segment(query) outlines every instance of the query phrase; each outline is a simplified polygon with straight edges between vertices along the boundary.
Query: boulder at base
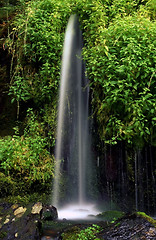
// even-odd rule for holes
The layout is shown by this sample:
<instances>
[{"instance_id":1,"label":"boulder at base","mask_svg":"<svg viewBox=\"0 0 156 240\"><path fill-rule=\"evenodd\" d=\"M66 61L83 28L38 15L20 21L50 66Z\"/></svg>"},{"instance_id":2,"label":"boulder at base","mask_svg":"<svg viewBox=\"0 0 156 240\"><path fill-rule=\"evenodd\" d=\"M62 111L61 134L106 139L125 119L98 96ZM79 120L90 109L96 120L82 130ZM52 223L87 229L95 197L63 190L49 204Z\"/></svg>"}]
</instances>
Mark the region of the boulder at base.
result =
<instances>
[{"instance_id":1,"label":"boulder at base","mask_svg":"<svg viewBox=\"0 0 156 240\"><path fill-rule=\"evenodd\" d=\"M40 219L41 203L31 204L26 207L25 207L18 205L11 205L6 203L4 204L0 204L0 239L7 240L36 240L40 239L39 234L39 227ZM36 208L36 213L35 211Z\"/></svg>"},{"instance_id":2,"label":"boulder at base","mask_svg":"<svg viewBox=\"0 0 156 240\"><path fill-rule=\"evenodd\" d=\"M128 214L123 217L119 219L113 224L104 229L101 233L97 235L98 240L99 239L110 240L115 240L119 239L122 240L128 240L126 239L133 240L145 240L152 239L152 240L156 239L156 221L145 214L143 215L136 213L128 215Z\"/></svg>"},{"instance_id":3,"label":"boulder at base","mask_svg":"<svg viewBox=\"0 0 156 240\"><path fill-rule=\"evenodd\" d=\"M54 206L50 205L44 205L41 211L41 220L46 221L53 221L58 219L58 214L57 210Z\"/></svg>"}]
</instances>

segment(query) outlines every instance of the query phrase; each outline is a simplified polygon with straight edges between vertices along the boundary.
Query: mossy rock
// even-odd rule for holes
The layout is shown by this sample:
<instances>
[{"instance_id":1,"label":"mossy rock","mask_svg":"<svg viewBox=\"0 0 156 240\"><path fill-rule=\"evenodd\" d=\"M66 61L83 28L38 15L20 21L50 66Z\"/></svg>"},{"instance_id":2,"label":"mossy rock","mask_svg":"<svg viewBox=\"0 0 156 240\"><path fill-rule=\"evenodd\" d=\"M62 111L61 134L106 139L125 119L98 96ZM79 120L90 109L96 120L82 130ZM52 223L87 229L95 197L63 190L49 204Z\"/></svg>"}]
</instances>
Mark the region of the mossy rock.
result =
<instances>
[{"instance_id":1,"label":"mossy rock","mask_svg":"<svg viewBox=\"0 0 156 240\"><path fill-rule=\"evenodd\" d=\"M112 222L113 222L122 217L126 214L125 213L121 211L109 210L111 211L108 211L101 213L97 215L98 219L105 221Z\"/></svg>"},{"instance_id":2,"label":"mossy rock","mask_svg":"<svg viewBox=\"0 0 156 240\"><path fill-rule=\"evenodd\" d=\"M9 239L15 239L17 236L17 239L28 240L39 239L39 232L38 225L40 218L40 214L33 214L31 213L33 204L35 203L31 203L25 207L21 205L17 204L1 203L0 208L1 206L1 222L0 235L0 239L8 240Z\"/></svg>"},{"instance_id":3,"label":"mossy rock","mask_svg":"<svg viewBox=\"0 0 156 240\"><path fill-rule=\"evenodd\" d=\"M72 239L73 240L77 240L77 234L80 233L81 229L79 227L75 226L73 227L69 230L65 232L62 234L63 240L67 240Z\"/></svg>"},{"instance_id":4,"label":"mossy rock","mask_svg":"<svg viewBox=\"0 0 156 240\"><path fill-rule=\"evenodd\" d=\"M3 231L1 231L0 234L0 239L2 239L7 236L7 232Z\"/></svg>"},{"instance_id":5,"label":"mossy rock","mask_svg":"<svg viewBox=\"0 0 156 240\"><path fill-rule=\"evenodd\" d=\"M141 212L137 212L136 215L142 217L152 224L155 228L156 226L156 220L146 214L147 213Z\"/></svg>"}]
</instances>

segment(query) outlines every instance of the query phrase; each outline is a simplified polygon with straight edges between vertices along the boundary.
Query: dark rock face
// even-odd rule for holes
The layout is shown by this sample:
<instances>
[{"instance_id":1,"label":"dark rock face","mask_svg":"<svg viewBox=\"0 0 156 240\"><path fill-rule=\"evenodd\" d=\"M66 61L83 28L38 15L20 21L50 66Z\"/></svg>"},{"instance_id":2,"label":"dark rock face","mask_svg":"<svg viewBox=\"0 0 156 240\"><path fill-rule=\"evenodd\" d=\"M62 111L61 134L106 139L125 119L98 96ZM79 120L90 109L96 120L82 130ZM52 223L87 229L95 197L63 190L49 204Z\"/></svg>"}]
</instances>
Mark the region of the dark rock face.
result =
<instances>
[{"instance_id":1,"label":"dark rock face","mask_svg":"<svg viewBox=\"0 0 156 240\"><path fill-rule=\"evenodd\" d=\"M46 221L53 221L58 219L58 214L57 210L54 206L50 205L44 205L41 211L41 220Z\"/></svg>"},{"instance_id":2,"label":"dark rock face","mask_svg":"<svg viewBox=\"0 0 156 240\"><path fill-rule=\"evenodd\" d=\"M9 233L6 238L3 239L12 240L18 239L21 240L40 240L39 233L37 226L38 216L32 214L22 218L17 222L12 223L9 228Z\"/></svg>"},{"instance_id":3,"label":"dark rock face","mask_svg":"<svg viewBox=\"0 0 156 240\"><path fill-rule=\"evenodd\" d=\"M110 227L106 229L101 233L97 237L101 239L108 240L141 240L156 239L156 228L149 222L145 219L141 217L139 217L134 214L133 215L127 216L123 218L118 221L113 225Z\"/></svg>"},{"instance_id":4,"label":"dark rock face","mask_svg":"<svg viewBox=\"0 0 156 240\"><path fill-rule=\"evenodd\" d=\"M11 205L6 203L4 204L0 204L0 239L5 240L33 240L48 239L44 237L52 238L61 239L61 234L67 230L72 231L73 226L84 229L90 226L92 223L78 223L65 221L61 221L57 220L58 216L57 210L54 206L50 205L44 205L39 202L38 203L24 207L17 204ZM143 217L137 214L125 215L119 219L113 224L109 224L105 221L96 222L97 225L101 226L103 230L97 235L97 239L112 240L145 240L156 239L156 223L153 218L151 222L149 215L147 218Z\"/></svg>"},{"instance_id":5,"label":"dark rock face","mask_svg":"<svg viewBox=\"0 0 156 240\"><path fill-rule=\"evenodd\" d=\"M38 226L40 219L40 214L35 214L31 213L32 207L32 205L25 207L20 206L16 204L14 205L0 204L1 211L0 214L0 239L7 240L16 240L14 239L21 240L39 240L40 238L39 228Z\"/></svg>"},{"instance_id":6,"label":"dark rock face","mask_svg":"<svg viewBox=\"0 0 156 240\"><path fill-rule=\"evenodd\" d=\"M54 206L50 205L44 205L40 202L36 202L38 203L28 205L28 206L24 207L20 205L16 204L12 205L13 204L1 203L0 206L0 239L7 240L37 240L41 239L41 234L43 230L43 222L46 221L53 221L57 219L58 217L57 209Z\"/></svg>"}]
</instances>

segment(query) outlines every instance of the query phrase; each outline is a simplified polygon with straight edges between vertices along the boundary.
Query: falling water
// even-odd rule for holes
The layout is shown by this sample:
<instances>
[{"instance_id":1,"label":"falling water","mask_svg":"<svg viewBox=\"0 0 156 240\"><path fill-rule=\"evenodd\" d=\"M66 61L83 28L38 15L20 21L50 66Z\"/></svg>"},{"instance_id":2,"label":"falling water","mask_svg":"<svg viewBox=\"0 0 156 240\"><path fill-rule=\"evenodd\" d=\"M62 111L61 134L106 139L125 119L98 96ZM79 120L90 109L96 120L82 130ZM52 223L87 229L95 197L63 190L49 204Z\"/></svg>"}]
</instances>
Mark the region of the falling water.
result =
<instances>
[{"instance_id":1,"label":"falling water","mask_svg":"<svg viewBox=\"0 0 156 240\"><path fill-rule=\"evenodd\" d=\"M88 186L90 184L91 166L90 168L91 161L89 128L88 119L88 105L89 93L88 80L85 76L85 66L82 60L81 51L82 53L82 34L79 25L78 19L76 15L72 15L69 20L66 31L64 45L62 61L61 77L59 101L58 114L57 140L56 143L56 160L55 177L53 191L53 199L52 204L58 208L61 205L62 201L60 197L60 192L62 192L62 187L60 184L62 176L64 176L67 182L63 189L64 195L64 200L63 204L67 203L71 204L75 203L81 207L86 203Z\"/></svg>"},{"instance_id":2,"label":"falling water","mask_svg":"<svg viewBox=\"0 0 156 240\"><path fill-rule=\"evenodd\" d=\"M137 156L137 152L135 152L135 207L137 211L138 209L138 165Z\"/></svg>"}]
</instances>

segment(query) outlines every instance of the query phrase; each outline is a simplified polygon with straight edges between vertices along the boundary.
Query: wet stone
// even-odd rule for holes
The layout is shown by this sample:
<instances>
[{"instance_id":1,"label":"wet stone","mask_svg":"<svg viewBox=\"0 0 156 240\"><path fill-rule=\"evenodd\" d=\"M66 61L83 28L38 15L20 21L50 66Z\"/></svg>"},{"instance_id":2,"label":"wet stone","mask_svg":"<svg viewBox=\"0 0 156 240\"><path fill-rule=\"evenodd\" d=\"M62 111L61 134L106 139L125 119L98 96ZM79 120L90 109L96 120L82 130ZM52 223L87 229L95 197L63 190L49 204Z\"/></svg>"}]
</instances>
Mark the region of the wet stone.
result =
<instances>
[{"instance_id":1,"label":"wet stone","mask_svg":"<svg viewBox=\"0 0 156 240\"><path fill-rule=\"evenodd\" d=\"M129 215L131 216L127 216L127 218L124 218L119 221L118 221L108 229L103 231L104 232L99 235L100 239L111 240L119 240L117 239L124 240L131 240L152 239L156 239L156 228L149 222L143 218L139 217L138 217L135 215Z\"/></svg>"},{"instance_id":2,"label":"wet stone","mask_svg":"<svg viewBox=\"0 0 156 240\"><path fill-rule=\"evenodd\" d=\"M10 207L14 210L18 208L18 204L14 204Z\"/></svg>"},{"instance_id":3,"label":"wet stone","mask_svg":"<svg viewBox=\"0 0 156 240\"><path fill-rule=\"evenodd\" d=\"M8 206L10 205L4 204L0 204L2 217L0 225L0 239L7 240L16 240L14 239L23 240L39 240L39 232L37 224L40 219L40 214L31 214L32 206L32 204L28 205L27 208L25 207L14 205L11 204L9 208Z\"/></svg>"},{"instance_id":4,"label":"wet stone","mask_svg":"<svg viewBox=\"0 0 156 240\"><path fill-rule=\"evenodd\" d=\"M33 205L31 213L34 214L40 214L41 211L43 207L41 202L39 202Z\"/></svg>"},{"instance_id":5,"label":"wet stone","mask_svg":"<svg viewBox=\"0 0 156 240\"><path fill-rule=\"evenodd\" d=\"M15 233L15 238L19 237L18 236L18 233Z\"/></svg>"},{"instance_id":6,"label":"wet stone","mask_svg":"<svg viewBox=\"0 0 156 240\"><path fill-rule=\"evenodd\" d=\"M5 224L7 224L9 221L9 219L6 219L4 223Z\"/></svg>"},{"instance_id":7,"label":"wet stone","mask_svg":"<svg viewBox=\"0 0 156 240\"><path fill-rule=\"evenodd\" d=\"M57 210L54 206L50 205L44 205L42 210L41 213L41 220L46 221L50 221L57 220L58 218L58 214Z\"/></svg>"},{"instance_id":8,"label":"wet stone","mask_svg":"<svg viewBox=\"0 0 156 240\"><path fill-rule=\"evenodd\" d=\"M24 214L27 209L22 207L17 208L14 212L14 215L18 218L19 218Z\"/></svg>"}]
</instances>

